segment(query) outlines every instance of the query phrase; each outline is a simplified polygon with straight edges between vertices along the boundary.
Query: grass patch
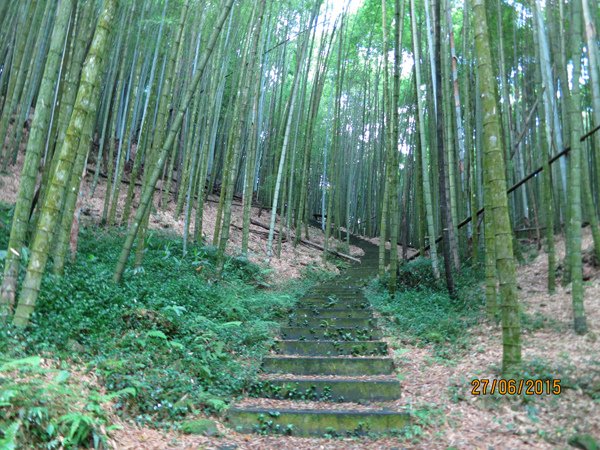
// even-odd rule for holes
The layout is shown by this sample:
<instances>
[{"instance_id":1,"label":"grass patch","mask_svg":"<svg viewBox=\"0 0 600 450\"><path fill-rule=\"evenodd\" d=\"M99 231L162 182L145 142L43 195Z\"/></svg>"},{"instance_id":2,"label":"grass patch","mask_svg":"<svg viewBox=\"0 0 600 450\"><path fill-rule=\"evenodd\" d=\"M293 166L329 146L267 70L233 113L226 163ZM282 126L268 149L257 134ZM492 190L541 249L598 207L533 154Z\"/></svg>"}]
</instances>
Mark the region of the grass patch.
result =
<instances>
[{"instance_id":1,"label":"grass patch","mask_svg":"<svg viewBox=\"0 0 600 450\"><path fill-rule=\"evenodd\" d=\"M149 232L143 270L127 271L121 284L113 284L111 277L123 240L122 232L95 229L82 229L77 261L67 266L63 278L47 272L30 326L23 331L10 326L0 329L0 366L28 357L41 356L69 368L83 368L99 376L101 386L109 394L128 392L132 394L115 399L112 410L118 415L134 419L137 423L166 428L179 428L178 423L189 414L217 413L226 408L229 401L244 392L255 380L262 356L267 353L279 326L278 320L286 316L288 310L308 287L333 275L313 267L306 270L304 279L273 287L266 284L268 271L241 258L227 258L222 281L216 281L215 270L215 249L211 247L192 247L184 257L180 238L156 232ZM20 404L0 401L0 439L8 437L8 426L19 423L14 433L25 433L25 418L13 414ZM5 207L0 210L0 247L7 247L11 210ZM41 397L33 392L31 408ZM49 410L48 415L58 418L63 411L53 414Z\"/></svg>"},{"instance_id":2,"label":"grass patch","mask_svg":"<svg viewBox=\"0 0 600 450\"><path fill-rule=\"evenodd\" d=\"M534 332L543 329L551 329L555 330L560 331L562 327L562 324L554 318L545 316L545 315L538 313L533 314L522 311L520 313L520 322L522 331L530 332Z\"/></svg>"},{"instance_id":3,"label":"grass patch","mask_svg":"<svg viewBox=\"0 0 600 450\"><path fill-rule=\"evenodd\" d=\"M479 322L483 316L483 293L480 286L481 273L476 269L466 266L455 277L458 299L453 301L447 293L442 280L435 280L429 259L419 258L400 267L398 290L393 297L387 291L383 282L376 280L368 287L368 297L373 305L387 320L388 329L394 336L411 345L432 345L435 355L448 360L456 356L456 351L466 349L469 342L468 329Z\"/></svg>"}]
</instances>

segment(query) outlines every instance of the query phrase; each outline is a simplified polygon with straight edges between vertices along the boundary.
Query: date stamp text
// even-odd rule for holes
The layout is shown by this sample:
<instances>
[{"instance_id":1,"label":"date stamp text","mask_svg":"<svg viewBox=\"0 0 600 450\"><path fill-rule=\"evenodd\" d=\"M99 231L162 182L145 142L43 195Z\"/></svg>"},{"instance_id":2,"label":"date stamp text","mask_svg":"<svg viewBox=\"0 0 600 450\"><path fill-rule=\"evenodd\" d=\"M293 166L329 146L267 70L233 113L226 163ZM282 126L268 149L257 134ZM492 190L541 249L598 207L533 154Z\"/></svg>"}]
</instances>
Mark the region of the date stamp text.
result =
<instances>
[{"instance_id":1,"label":"date stamp text","mask_svg":"<svg viewBox=\"0 0 600 450\"><path fill-rule=\"evenodd\" d=\"M471 394L476 396L481 395L493 394L506 395L519 395L523 394L528 395L559 395L561 392L561 379L544 380L538 379L489 379L483 378L481 379L473 379L471 382Z\"/></svg>"}]
</instances>

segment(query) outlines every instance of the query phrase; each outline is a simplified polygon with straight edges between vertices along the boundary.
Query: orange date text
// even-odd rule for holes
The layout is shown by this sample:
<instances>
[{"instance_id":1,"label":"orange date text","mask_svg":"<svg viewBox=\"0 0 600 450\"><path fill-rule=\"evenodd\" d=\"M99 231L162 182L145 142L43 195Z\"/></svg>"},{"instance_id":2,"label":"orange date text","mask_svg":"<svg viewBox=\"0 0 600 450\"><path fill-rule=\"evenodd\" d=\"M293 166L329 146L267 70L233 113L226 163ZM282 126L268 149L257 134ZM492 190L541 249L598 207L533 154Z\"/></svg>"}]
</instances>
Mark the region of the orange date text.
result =
<instances>
[{"instance_id":1,"label":"orange date text","mask_svg":"<svg viewBox=\"0 0 600 450\"><path fill-rule=\"evenodd\" d=\"M561 392L561 379L544 380L538 379L489 379L483 378L481 379L473 379L471 382L471 394L476 396L481 395L493 394L506 395L559 395Z\"/></svg>"}]
</instances>

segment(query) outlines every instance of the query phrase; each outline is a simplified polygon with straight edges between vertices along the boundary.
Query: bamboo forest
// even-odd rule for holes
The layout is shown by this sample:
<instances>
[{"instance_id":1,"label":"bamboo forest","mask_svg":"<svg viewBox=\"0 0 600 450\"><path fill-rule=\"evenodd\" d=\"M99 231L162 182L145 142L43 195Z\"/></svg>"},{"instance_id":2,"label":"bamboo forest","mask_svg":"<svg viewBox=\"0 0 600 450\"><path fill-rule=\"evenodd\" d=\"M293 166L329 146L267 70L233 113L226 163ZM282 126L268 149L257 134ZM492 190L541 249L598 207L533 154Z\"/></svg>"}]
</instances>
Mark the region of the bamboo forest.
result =
<instances>
[{"instance_id":1,"label":"bamboo forest","mask_svg":"<svg viewBox=\"0 0 600 450\"><path fill-rule=\"evenodd\" d=\"M33 449L278 449L569 449L598 450L600 441L600 2L587 0L0 0L0 270L0 450Z\"/></svg>"}]
</instances>

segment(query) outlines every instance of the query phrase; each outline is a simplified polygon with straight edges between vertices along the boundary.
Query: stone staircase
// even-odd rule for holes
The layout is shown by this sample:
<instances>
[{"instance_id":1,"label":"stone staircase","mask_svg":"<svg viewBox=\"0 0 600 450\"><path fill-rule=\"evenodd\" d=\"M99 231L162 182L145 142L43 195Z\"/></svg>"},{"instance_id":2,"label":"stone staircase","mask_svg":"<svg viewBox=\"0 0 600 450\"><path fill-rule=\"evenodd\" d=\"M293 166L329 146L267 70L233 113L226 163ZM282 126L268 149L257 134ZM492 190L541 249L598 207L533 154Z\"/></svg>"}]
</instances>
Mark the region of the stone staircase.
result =
<instances>
[{"instance_id":1,"label":"stone staircase","mask_svg":"<svg viewBox=\"0 0 600 450\"><path fill-rule=\"evenodd\" d=\"M362 291L362 287L377 274L378 249L375 245L352 237L351 244L360 246L365 252L360 264L353 265L336 278L315 287L299 301L295 310L290 313L289 320L281 329L281 339L277 340L272 354L263 360L261 379L254 392L258 398L243 399L228 411L228 425L240 432L284 433L299 436L345 436L371 433L386 434L408 425L409 416L393 403L401 397L400 386L386 343L381 340L381 335L369 304Z\"/></svg>"}]
</instances>

